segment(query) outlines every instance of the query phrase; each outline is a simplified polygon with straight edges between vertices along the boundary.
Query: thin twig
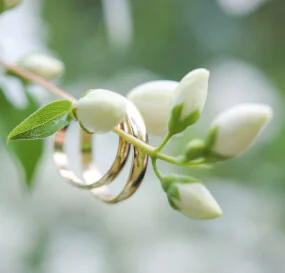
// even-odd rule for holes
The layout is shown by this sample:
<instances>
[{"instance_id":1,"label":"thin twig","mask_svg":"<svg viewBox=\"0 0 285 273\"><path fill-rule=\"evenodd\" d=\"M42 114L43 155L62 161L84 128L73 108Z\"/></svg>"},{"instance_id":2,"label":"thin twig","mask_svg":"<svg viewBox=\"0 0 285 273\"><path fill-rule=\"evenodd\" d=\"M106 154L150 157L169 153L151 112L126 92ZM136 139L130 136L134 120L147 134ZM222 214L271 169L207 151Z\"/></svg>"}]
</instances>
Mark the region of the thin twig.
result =
<instances>
[{"instance_id":1,"label":"thin twig","mask_svg":"<svg viewBox=\"0 0 285 273\"><path fill-rule=\"evenodd\" d=\"M2 65L5 69L6 67L7 72L10 72L23 78L26 80L36 83L51 92L61 97L69 100L74 103L77 102L77 99L63 90L59 88L43 78L28 71L13 65L7 63L1 60L0 61L0 65Z\"/></svg>"}]
</instances>

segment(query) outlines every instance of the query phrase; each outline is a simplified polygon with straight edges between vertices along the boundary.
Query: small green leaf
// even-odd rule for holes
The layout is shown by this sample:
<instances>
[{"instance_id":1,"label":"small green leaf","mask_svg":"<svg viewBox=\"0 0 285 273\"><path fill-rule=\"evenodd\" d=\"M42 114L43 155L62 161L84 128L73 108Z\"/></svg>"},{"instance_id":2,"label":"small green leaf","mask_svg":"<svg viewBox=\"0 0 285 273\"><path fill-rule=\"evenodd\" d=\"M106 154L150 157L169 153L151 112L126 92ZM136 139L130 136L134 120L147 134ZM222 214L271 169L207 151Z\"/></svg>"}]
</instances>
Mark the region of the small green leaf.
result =
<instances>
[{"instance_id":1,"label":"small green leaf","mask_svg":"<svg viewBox=\"0 0 285 273\"><path fill-rule=\"evenodd\" d=\"M26 140L41 139L50 136L56 132L70 123L71 119L70 112L72 109L72 103L67 100L62 100L53 102L41 108L35 112L26 119L11 132L8 137L8 140Z\"/></svg>"},{"instance_id":2,"label":"small green leaf","mask_svg":"<svg viewBox=\"0 0 285 273\"><path fill-rule=\"evenodd\" d=\"M200 111L198 110L197 110L185 118L183 119L181 119L181 114L183 107L183 103L178 105L177 105L172 109L171 116L168 125L169 136L170 134L171 136L182 132L188 127L193 124L199 119L200 115Z\"/></svg>"},{"instance_id":3,"label":"small green leaf","mask_svg":"<svg viewBox=\"0 0 285 273\"><path fill-rule=\"evenodd\" d=\"M43 140L35 140L37 141L15 142L11 143L7 148L9 152L20 168L22 168L26 186L29 188L32 188L34 175L38 165L43 153L44 145ZM25 108L18 108L7 99L3 91L0 86L0 136L4 143L7 138L8 133L13 129L13 127L21 121L23 117L29 115L39 107L38 102L35 100L28 93L26 94L28 102Z\"/></svg>"}]
</instances>

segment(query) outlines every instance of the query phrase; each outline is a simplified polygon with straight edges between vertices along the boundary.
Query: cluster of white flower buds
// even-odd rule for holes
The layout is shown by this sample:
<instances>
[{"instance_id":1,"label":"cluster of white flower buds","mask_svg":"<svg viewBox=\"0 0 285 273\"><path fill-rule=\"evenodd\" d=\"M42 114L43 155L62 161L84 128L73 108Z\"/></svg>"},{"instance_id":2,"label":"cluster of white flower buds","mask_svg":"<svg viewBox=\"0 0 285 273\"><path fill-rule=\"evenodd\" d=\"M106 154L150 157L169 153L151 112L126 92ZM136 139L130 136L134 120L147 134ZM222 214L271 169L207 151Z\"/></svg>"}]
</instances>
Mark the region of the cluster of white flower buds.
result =
<instances>
[{"instance_id":1,"label":"cluster of white flower buds","mask_svg":"<svg viewBox=\"0 0 285 273\"><path fill-rule=\"evenodd\" d=\"M128 96L140 110L145 120L149 132L156 135L164 135L168 134L173 135L182 132L189 126L195 123L198 119L207 99L208 90L209 72L204 69L197 69L186 75L179 83L163 81L155 81L144 84L132 90ZM270 107L266 105L256 104L243 104L232 108L218 116L213 122L205 141L201 139L196 139L189 142L184 155L184 161L202 160L201 162L208 163L235 157L243 153L253 142L272 116L272 111ZM180 211L187 216L197 219L210 219L218 217L222 214L220 207L205 186L201 182L185 181L181 182L180 178L175 176L171 178L170 186L165 189L172 207ZM159 96L163 93L168 95Z\"/></svg>"},{"instance_id":2,"label":"cluster of white flower buds","mask_svg":"<svg viewBox=\"0 0 285 273\"><path fill-rule=\"evenodd\" d=\"M170 81L154 81L145 83L136 87L125 97L114 92L102 89L90 90L84 94L75 106L76 116L82 128L90 133L105 133L111 130L126 118L127 105L128 99L136 106L144 119L148 134L169 137L182 132L198 120L203 109L208 95L209 71L205 69L197 69L187 74L180 82ZM234 107L216 117L213 122L205 140L197 139L190 141L186 147L182 162L200 162L206 164L235 157L243 153L253 142L271 118L273 112L269 106L260 104L242 104ZM191 178L173 175L159 177L170 204L173 208L192 218L199 219L211 219L221 216L222 210L206 187L199 181ZM60 75L63 71L63 65L59 61L37 54L27 56L19 62L20 66L47 79Z\"/></svg>"},{"instance_id":3,"label":"cluster of white flower buds","mask_svg":"<svg viewBox=\"0 0 285 273\"><path fill-rule=\"evenodd\" d=\"M156 81L145 83L134 88L127 96L136 106L143 116L148 132L152 135L164 136L168 134L172 135L180 133L198 120L207 99L208 90L209 72L205 69L197 69L186 75L180 82L170 81ZM240 155L249 147L272 116L271 108L265 105L257 104L245 104L234 107L218 116L213 122L205 141L201 139L192 140L188 145L184 155L184 161L202 160L206 163L227 159ZM184 180L177 176L168 176L161 180L171 206L189 217L197 219L211 219L221 216L222 210L206 187L201 182ZM125 118L126 112L125 104L126 98L110 91L98 89L92 90L77 103L78 118L84 128L93 133L104 133L110 130Z\"/></svg>"}]
</instances>

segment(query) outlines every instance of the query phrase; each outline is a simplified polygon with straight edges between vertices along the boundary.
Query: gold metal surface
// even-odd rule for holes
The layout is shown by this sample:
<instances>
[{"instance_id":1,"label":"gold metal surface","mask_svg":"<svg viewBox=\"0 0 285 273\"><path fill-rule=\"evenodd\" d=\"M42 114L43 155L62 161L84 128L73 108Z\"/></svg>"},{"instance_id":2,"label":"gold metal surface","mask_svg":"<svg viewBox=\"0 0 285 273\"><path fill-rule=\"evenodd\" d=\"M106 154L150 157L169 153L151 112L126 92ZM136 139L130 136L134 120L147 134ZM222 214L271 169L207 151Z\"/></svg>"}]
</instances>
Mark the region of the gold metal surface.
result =
<instances>
[{"instance_id":1,"label":"gold metal surface","mask_svg":"<svg viewBox=\"0 0 285 273\"><path fill-rule=\"evenodd\" d=\"M82 130L81 133L81 148L82 172L82 178L78 177L69 167L68 161L68 157L65 151L66 136L68 127L67 127L56 133L54 144L54 152L53 156L55 164L61 176L68 180L74 186L85 189L90 189L92 194L103 201L109 203L116 203L126 199L136 192L144 177L147 167L148 155L136 147L133 147L132 156L132 161L130 173L127 181L122 191L116 196L111 194L108 186L119 174L123 168L129 156L131 145L121 137L119 139L119 143L116 157L112 165L105 175L101 175L99 170L93 162L92 151L92 136ZM147 143L148 142L148 138L144 122L136 107L130 102L127 103L127 116L125 121L118 125L120 129L133 136Z\"/></svg>"}]
</instances>

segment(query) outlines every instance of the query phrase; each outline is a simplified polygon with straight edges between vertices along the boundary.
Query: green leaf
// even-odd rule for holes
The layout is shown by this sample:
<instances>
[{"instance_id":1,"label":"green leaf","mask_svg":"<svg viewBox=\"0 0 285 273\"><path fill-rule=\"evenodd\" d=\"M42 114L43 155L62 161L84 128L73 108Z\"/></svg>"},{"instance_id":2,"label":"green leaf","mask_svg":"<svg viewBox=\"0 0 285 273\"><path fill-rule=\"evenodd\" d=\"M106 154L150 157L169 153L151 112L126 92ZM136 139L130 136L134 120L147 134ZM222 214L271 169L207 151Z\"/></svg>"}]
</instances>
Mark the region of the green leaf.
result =
<instances>
[{"instance_id":1,"label":"green leaf","mask_svg":"<svg viewBox=\"0 0 285 273\"><path fill-rule=\"evenodd\" d=\"M25 181L26 186L30 189L33 185L33 179L39 162L43 154L44 144L42 140L35 140L37 141L15 142L11 143L8 148L7 146L8 151L19 166L22 171ZM0 86L0 137L5 144L5 142L9 133L13 128L17 124L22 121L23 117L28 115L35 111L39 106L36 100L35 100L28 94L26 95L28 103L25 108L19 109L14 105L6 98L2 88Z\"/></svg>"},{"instance_id":2,"label":"green leaf","mask_svg":"<svg viewBox=\"0 0 285 273\"><path fill-rule=\"evenodd\" d=\"M66 126L70 123L71 119L70 113L72 109L72 102L65 100L59 100L51 103L41 108L31 115L15 128L8 136L8 140L28 140L41 139L50 136L62 128Z\"/></svg>"},{"instance_id":3,"label":"green leaf","mask_svg":"<svg viewBox=\"0 0 285 273\"><path fill-rule=\"evenodd\" d=\"M181 119L181 114L183 107L183 103L180 104L175 106L172 110L170 119L168 125L168 131L170 136L183 132L188 127L193 124L199 119L200 115L200 111L198 110L195 111L184 119Z\"/></svg>"}]
</instances>

